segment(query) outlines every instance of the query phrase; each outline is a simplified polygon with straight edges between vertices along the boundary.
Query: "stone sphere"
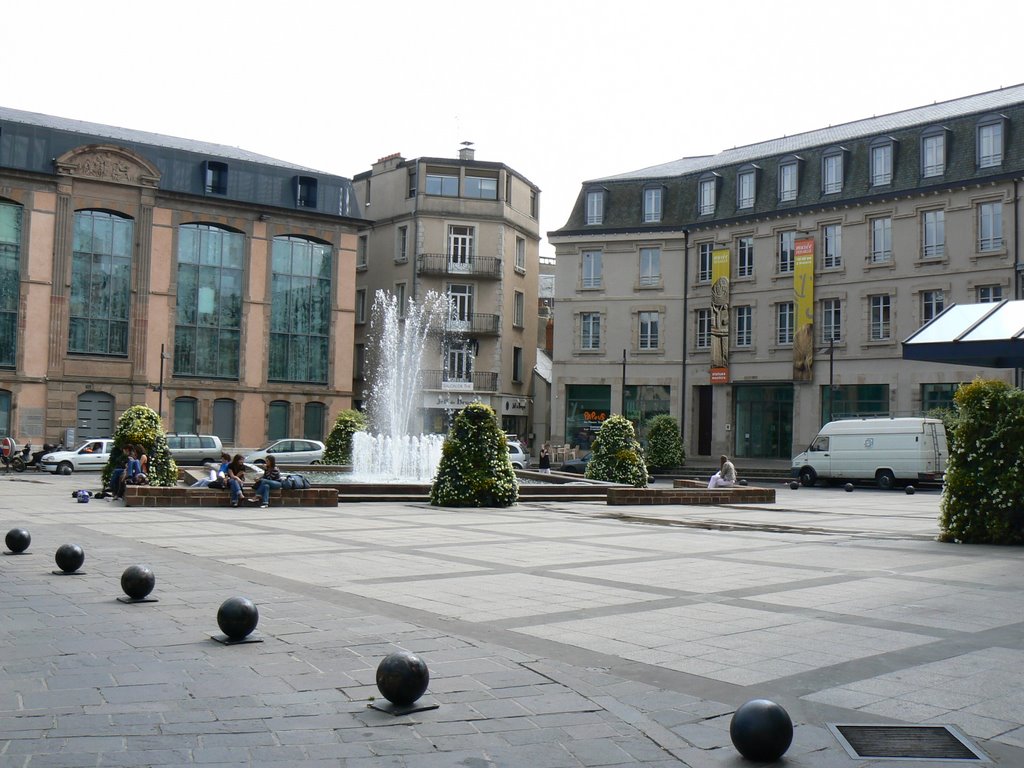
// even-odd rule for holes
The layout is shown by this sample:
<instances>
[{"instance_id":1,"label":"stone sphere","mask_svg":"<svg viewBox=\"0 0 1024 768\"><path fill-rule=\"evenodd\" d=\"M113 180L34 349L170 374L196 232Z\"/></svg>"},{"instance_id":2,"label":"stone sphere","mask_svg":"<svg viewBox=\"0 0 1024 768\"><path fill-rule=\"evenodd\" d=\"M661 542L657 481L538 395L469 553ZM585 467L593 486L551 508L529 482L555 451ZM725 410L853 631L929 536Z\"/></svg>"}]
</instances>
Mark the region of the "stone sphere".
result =
<instances>
[{"instance_id":1,"label":"stone sphere","mask_svg":"<svg viewBox=\"0 0 1024 768\"><path fill-rule=\"evenodd\" d=\"M217 612L217 623L224 634L231 640L241 640L245 638L256 628L259 617L258 610L252 601L243 597L233 597L224 601Z\"/></svg>"},{"instance_id":2,"label":"stone sphere","mask_svg":"<svg viewBox=\"0 0 1024 768\"><path fill-rule=\"evenodd\" d=\"M915 487L912 485L908 485L905 489L905 493L908 495L914 495L916 491Z\"/></svg>"},{"instance_id":3,"label":"stone sphere","mask_svg":"<svg viewBox=\"0 0 1024 768\"><path fill-rule=\"evenodd\" d=\"M778 760L788 749L791 744L793 736L793 725L790 717L784 708L774 702L764 699L755 699L743 704L735 713L730 724L730 737L734 746L741 755L750 760L760 762L770 762Z\"/></svg>"},{"instance_id":4,"label":"stone sphere","mask_svg":"<svg viewBox=\"0 0 1024 768\"><path fill-rule=\"evenodd\" d=\"M799 488L799 484L798 482L794 480L789 483L789 488L792 490L798 490Z\"/></svg>"},{"instance_id":5,"label":"stone sphere","mask_svg":"<svg viewBox=\"0 0 1024 768\"><path fill-rule=\"evenodd\" d=\"M76 544L64 544L59 547L55 554L55 561L58 567L65 573L72 573L78 570L83 564L85 559L85 555L82 547Z\"/></svg>"},{"instance_id":6,"label":"stone sphere","mask_svg":"<svg viewBox=\"0 0 1024 768\"><path fill-rule=\"evenodd\" d=\"M20 528L13 528L6 535L5 542L8 550L14 553L21 553L27 550L31 542L31 535L26 529Z\"/></svg>"},{"instance_id":7,"label":"stone sphere","mask_svg":"<svg viewBox=\"0 0 1024 768\"><path fill-rule=\"evenodd\" d=\"M418 700L427 689L429 682L429 671L424 661L417 656L407 651L400 651L389 655L379 663L376 673L376 681L379 691L388 701L400 706L408 706Z\"/></svg>"},{"instance_id":8,"label":"stone sphere","mask_svg":"<svg viewBox=\"0 0 1024 768\"><path fill-rule=\"evenodd\" d=\"M843 489L847 492L853 492L855 486L851 483L846 483Z\"/></svg>"},{"instance_id":9,"label":"stone sphere","mask_svg":"<svg viewBox=\"0 0 1024 768\"><path fill-rule=\"evenodd\" d=\"M738 485L743 486L747 486L749 482L745 479L741 479L738 481Z\"/></svg>"},{"instance_id":10,"label":"stone sphere","mask_svg":"<svg viewBox=\"0 0 1024 768\"><path fill-rule=\"evenodd\" d=\"M134 599L142 599L149 595L154 588L156 579L152 570L147 565L132 565L125 569L121 578L121 587L127 596Z\"/></svg>"}]
</instances>

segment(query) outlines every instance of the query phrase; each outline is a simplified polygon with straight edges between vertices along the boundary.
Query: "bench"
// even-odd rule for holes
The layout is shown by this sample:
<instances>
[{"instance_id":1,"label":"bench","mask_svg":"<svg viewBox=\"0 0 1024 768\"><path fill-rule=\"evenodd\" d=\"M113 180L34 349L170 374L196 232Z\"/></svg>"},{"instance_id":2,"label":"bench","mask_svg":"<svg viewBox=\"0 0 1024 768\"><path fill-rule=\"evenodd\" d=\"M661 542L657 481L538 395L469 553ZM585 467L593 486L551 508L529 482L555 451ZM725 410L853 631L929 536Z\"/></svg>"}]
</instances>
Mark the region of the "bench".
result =
<instances>
[{"instance_id":1,"label":"bench","mask_svg":"<svg viewBox=\"0 0 1024 768\"><path fill-rule=\"evenodd\" d=\"M734 486L730 488L709 489L705 487L681 486L676 484L684 481L676 481L672 489L636 488L624 486L609 487L607 495L607 505L704 505L753 504L776 503L776 489L745 486Z\"/></svg>"},{"instance_id":2,"label":"bench","mask_svg":"<svg viewBox=\"0 0 1024 768\"><path fill-rule=\"evenodd\" d=\"M125 506L164 507L230 507L230 493L226 489L181 487L135 486L130 485L125 488L124 498ZM291 506L338 507L338 492L332 487L314 487L313 488L288 490L278 489L270 491L270 507ZM259 507L242 500L239 505L240 508ZM244 496L252 495L251 488L246 488Z\"/></svg>"}]
</instances>

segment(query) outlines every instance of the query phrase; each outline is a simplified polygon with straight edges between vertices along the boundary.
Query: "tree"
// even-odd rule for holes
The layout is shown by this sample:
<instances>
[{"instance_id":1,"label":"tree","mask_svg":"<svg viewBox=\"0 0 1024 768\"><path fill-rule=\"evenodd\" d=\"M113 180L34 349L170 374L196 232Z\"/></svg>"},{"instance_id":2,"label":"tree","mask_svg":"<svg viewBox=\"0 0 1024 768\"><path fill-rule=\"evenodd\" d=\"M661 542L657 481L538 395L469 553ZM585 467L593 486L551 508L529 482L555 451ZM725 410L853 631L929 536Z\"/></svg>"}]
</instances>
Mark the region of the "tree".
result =
<instances>
[{"instance_id":1,"label":"tree","mask_svg":"<svg viewBox=\"0 0 1024 768\"><path fill-rule=\"evenodd\" d=\"M586 468L585 477L592 479L618 483L639 487L647 487L648 474L640 446L636 439L632 423L621 415L613 415L604 421L592 446L592 454Z\"/></svg>"},{"instance_id":2,"label":"tree","mask_svg":"<svg viewBox=\"0 0 1024 768\"><path fill-rule=\"evenodd\" d=\"M940 516L941 540L969 543L1024 544L1024 392L1000 381L978 379L957 389L954 398L958 411L946 472Z\"/></svg>"},{"instance_id":3,"label":"tree","mask_svg":"<svg viewBox=\"0 0 1024 768\"><path fill-rule=\"evenodd\" d=\"M682 445L678 424L675 418L667 414L661 414L650 420L648 430L648 440L646 453L649 466L667 470L681 467L685 460L685 455Z\"/></svg>"},{"instance_id":4,"label":"tree","mask_svg":"<svg viewBox=\"0 0 1024 768\"><path fill-rule=\"evenodd\" d=\"M350 464L352 460L352 442L354 433L366 430L366 421L365 416L362 412L352 409L346 409L338 413L331 431L327 439L323 460L324 464Z\"/></svg>"},{"instance_id":5,"label":"tree","mask_svg":"<svg viewBox=\"0 0 1024 768\"><path fill-rule=\"evenodd\" d=\"M518 498L518 483L509 457L506 439L494 412L488 405L473 403L464 408L457 416L444 444L436 477L431 488L430 503L436 506L475 507L507 507L516 503Z\"/></svg>"},{"instance_id":6,"label":"tree","mask_svg":"<svg viewBox=\"0 0 1024 768\"><path fill-rule=\"evenodd\" d=\"M114 469L123 463L124 454L129 445L141 445L146 451L148 458L148 481L150 485L169 487L175 486L178 481L178 469L170 453L162 421L157 413L147 405L134 405L127 408L118 420L113 438L114 443L109 460L102 473L103 487L107 487Z\"/></svg>"}]
</instances>

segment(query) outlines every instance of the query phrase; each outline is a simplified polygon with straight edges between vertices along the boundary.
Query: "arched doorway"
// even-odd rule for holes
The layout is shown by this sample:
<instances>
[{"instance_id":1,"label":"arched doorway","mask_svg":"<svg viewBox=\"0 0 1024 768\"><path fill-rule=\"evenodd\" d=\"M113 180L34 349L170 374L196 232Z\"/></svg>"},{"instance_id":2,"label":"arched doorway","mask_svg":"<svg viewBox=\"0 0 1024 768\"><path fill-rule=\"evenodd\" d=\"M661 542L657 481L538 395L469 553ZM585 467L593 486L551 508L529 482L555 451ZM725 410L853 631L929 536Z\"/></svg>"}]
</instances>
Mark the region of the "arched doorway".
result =
<instances>
[{"instance_id":1,"label":"arched doorway","mask_svg":"<svg viewBox=\"0 0 1024 768\"><path fill-rule=\"evenodd\" d=\"M76 427L79 439L112 437L114 429L114 397L108 393L90 391L80 394L77 401Z\"/></svg>"}]
</instances>

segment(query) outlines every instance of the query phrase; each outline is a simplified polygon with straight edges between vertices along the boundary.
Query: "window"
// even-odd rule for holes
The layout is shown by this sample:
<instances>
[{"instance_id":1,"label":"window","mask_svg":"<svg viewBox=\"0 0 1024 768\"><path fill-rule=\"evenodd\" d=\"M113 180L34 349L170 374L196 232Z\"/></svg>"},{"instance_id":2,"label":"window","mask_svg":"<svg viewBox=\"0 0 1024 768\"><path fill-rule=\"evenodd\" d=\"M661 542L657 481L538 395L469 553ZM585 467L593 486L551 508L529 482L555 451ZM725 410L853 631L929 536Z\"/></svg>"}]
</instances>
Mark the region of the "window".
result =
<instances>
[{"instance_id":1,"label":"window","mask_svg":"<svg viewBox=\"0 0 1024 768\"><path fill-rule=\"evenodd\" d=\"M366 308L367 292L365 288L357 289L355 293L355 324L361 324L366 322Z\"/></svg>"},{"instance_id":2,"label":"window","mask_svg":"<svg viewBox=\"0 0 1024 768\"><path fill-rule=\"evenodd\" d=\"M892 222L891 217L871 219L871 226L870 259L871 263L885 263L892 260L892 236L891 232Z\"/></svg>"},{"instance_id":3,"label":"window","mask_svg":"<svg viewBox=\"0 0 1024 768\"><path fill-rule=\"evenodd\" d=\"M408 250L409 242L408 238L409 230L408 226L399 226L396 232L396 250L395 261L399 263L404 263L408 261Z\"/></svg>"},{"instance_id":4,"label":"window","mask_svg":"<svg viewBox=\"0 0 1024 768\"><path fill-rule=\"evenodd\" d=\"M598 225L603 223L604 205L604 191L589 191L586 196L586 225Z\"/></svg>"},{"instance_id":5,"label":"window","mask_svg":"<svg viewBox=\"0 0 1024 768\"><path fill-rule=\"evenodd\" d=\"M789 345L793 344L795 320L795 310L793 302L782 302L776 305L776 343L780 345Z\"/></svg>"},{"instance_id":6,"label":"window","mask_svg":"<svg viewBox=\"0 0 1024 768\"><path fill-rule=\"evenodd\" d=\"M653 247L641 247L639 251L640 262L639 267L639 285L643 287L655 287L661 285L660 259L660 248Z\"/></svg>"},{"instance_id":7,"label":"window","mask_svg":"<svg viewBox=\"0 0 1024 768\"><path fill-rule=\"evenodd\" d=\"M333 288L332 277L333 263L331 246L300 237L284 236L273 239L271 260L272 265L268 380L326 384L328 380L329 345ZM362 311L365 316L365 289L363 289Z\"/></svg>"},{"instance_id":8,"label":"window","mask_svg":"<svg viewBox=\"0 0 1024 768\"><path fill-rule=\"evenodd\" d=\"M698 247L698 271L697 278L698 282L710 282L712 277L713 263L713 259L712 255L714 247L714 243L701 243Z\"/></svg>"},{"instance_id":9,"label":"window","mask_svg":"<svg viewBox=\"0 0 1024 768\"><path fill-rule=\"evenodd\" d=\"M978 126L977 148L978 166L982 168L998 166L1002 164L1003 154L1003 123L1001 119L996 121L984 123Z\"/></svg>"},{"instance_id":10,"label":"window","mask_svg":"<svg viewBox=\"0 0 1024 768\"><path fill-rule=\"evenodd\" d=\"M512 380L520 384L523 380L523 348L519 347L513 347L512 374Z\"/></svg>"},{"instance_id":11,"label":"window","mask_svg":"<svg viewBox=\"0 0 1024 768\"><path fill-rule=\"evenodd\" d=\"M409 170L408 177L408 191L407 196L411 198L415 197L417 193L417 182L418 176L417 169L414 167Z\"/></svg>"},{"instance_id":12,"label":"window","mask_svg":"<svg viewBox=\"0 0 1024 768\"><path fill-rule=\"evenodd\" d=\"M839 224L829 224L822 227L822 248L823 268L828 269L834 269L842 266L842 226Z\"/></svg>"},{"instance_id":13,"label":"window","mask_svg":"<svg viewBox=\"0 0 1024 768\"><path fill-rule=\"evenodd\" d=\"M16 363L17 341L17 324L20 299L20 248L22 236L22 218L23 214L21 206L0 203L0 367L14 367ZM0 434L9 435L11 431L0 429Z\"/></svg>"},{"instance_id":14,"label":"window","mask_svg":"<svg viewBox=\"0 0 1024 768\"><path fill-rule=\"evenodd\" d=\"M871 185L876 186L888 185L892 182L893 166L893 142L888 141L884 143L874 144L870 149L870 163Z\"/></svg>"},{"instance_id":15,"label":"window","mask_svg":"<svg viewBox=\"0 0 1024 768\"><path fill-rule=\"evenodd\" d=\"M453 175L434 173L428 172L426 176L426 194L439 196L458 197L459 179L458 175Z\"/></svg>"},{"instance_id":16,"label":"window","mask_svg":"<svg viewBox=\"0 0 1024 768\"><path fill-rule=\"evenodd\" d=\"M787 162L779 166L779 188L778 193L780 202L794 201L797 197L798 191L798 166L797 162Z\"/></svg>"},{"instance_id":17,"label":"window","mask_svg":"<svg viewBox=\"0 0 1024 768\"><path fill-rule=\"evenodd\" d=\"M780 274L792 273L794 271L795 257L795 249L796 231L784 231L779 234L778 241L779 245L777 263L777 273Z\"/></svg>"},{"instance_id":18,"label":"window","mask_svg":"<svg viewBox=\"0 0 1024 768\"><path fill-rule=\"evenodd\" d=\"M841 303L839 299L825 299L821 301L822 313L822 343L827 344L831 341L836 342L841 339Z\"/></svg>"},{"instance_id":19,"label":"window","mask_svg":"<svg viewBox=\"0 0 1024 768\"><path fill-rule=\"evenodd\" d=\"M644 223L660 222L662 218L662 209L663 189L660 187L653 187L644 189L644 198L643 202L644 218Z\"/></svg>"},{"instance_id":20,"label":"window","mask_svg":"<svg viewBox=\"0 0 1024 768\"><path fill-rule=\"evenodd\" d=\"M945 146L945 129L933 129L933 132L927 134L922 137L922 175L926 177L939 176L944 174L946 153Z\"/></svg>"},{"instance_id":21,"label":"window","mask_svg":"<svg viewBox=\"0 0 1024 768\"><path fill-rule=\"evenodd\" d=\"M843 187L843 161L844 157L842 152L833 152L835 153L825 155L822 159L822 178L823 184L822 188L824 193L829 194L841 192Z\"/></svg>"},{"instance_id":22,"label":"window","mask_svg":"<svg viewBox=\"0 0 1024 768\"><path fill-rule=\"evenodd\" d=\"M449 382L472 383L473 379L472 375L474 359L473 347L471 342L467 340L458 341L453 339L445 346L445 368L443 374L443 380Z\"/></svg>"},{"instance_id":23,"label":"window","mask_svg":"<svg viewBox=\"0 0 1024 768\"><path fill-rule=\"evenodd\" d=\"M524 238L516 237L515 264L515 269L525 272L526 262L526 242Z\"/></svg>"},{"instance_id":24,"label":"window","mask_svg":"<svg viewBox=\"0 0 1024 768\"><path fill-rule=\"evenodd\" d=\"M1003 300L1003 293L1001 285L988 285L986 286L978 286L977 291L977 303L997 303Z\"/></svg>"},{"instance_id":25,"label":"window","mask_svg":"<svg viewBox=\"0 0 1024 768\"><path fill-rule=\"evenodd\" d=\"M290 421L290 403L287 401L278 401L270 402L268 412L268 440L277 440L288 438L291 431L289 427Z\"/></svg>"},{"instance_id":26,"label":"window","mask_svg":"<svg viewBox=\"0 0 1024 768\"><path fill-rule=\"evenodd\" d=\"M513 186L512 181L513 179L511 174L505 174L505 181L504 202L511 207L512 204L512 190Z\"/></svg>"},{"instance_id":27,"label":"window","mask_svg":"<svg viewBox=\"0 0 1024 768\"><path fill-rule=\"evenodd\" d=\"M362 235L358 237L356 265L357 270L365 270L368 266L368 235Z\"/></svg>"},{"instance_id":28,"label":"window","mask_svg":"<svg viewBox=\"0 0 1024 768\"><path fill-rule=\"evenodd\" d=\"M739 173L737 177L737 208L742 209L753 207L755 200L755 170L748 170Z\"/></svg>"},{"instance_id":29,"label":"window","mask_svg":"<svg viewBox=\"0 0 1024 768\"><path fill-rule=\"evenodd\" d=\"M989 251L1001 250L1003 245L1002 230L1002 202L991 202L978 205L978 251L982 252Z\"/></svg>"},{"instance_id":30,"label":"window","mask_svg":"<svg viewBox=\"0 0 1024 768\"><path fill-rule=\"evenodd\" d=\"M473 312L473 285L452 283L448 285L449 317L448 328L452 330L470 330Z\"/></svg>"},{"instance_id":31,"label":"window","mask_svg":"<svg viewBox=\"0 0 1024 768\"><path fill-rule=\"evenodd\" d=\"M538 209L538 196L536 190L531 190L530 195L530 216L535 219L538 217L539 210Z\"/></svg>"},{"instance_id":32,"label":"window","mask_svg":"<svg viewBox=\"0 0 1024 768\"><path fill-rule=\"evenodd\" d=\"M319 402L309 402L304 406L303 423L303 437L309 440L313 440L322 441L324 436L324 425L326 410L324 404Z\"/></svg>"},{"instance_id":33,"label":"window","mask_svg":"<svg viewBox=\"0 0 1024 768\"><path fill-rule=\"evenodd\" d=\"M753 277L754 273L754 241L752 236L738 237L736 242L737 258L737 277Z\"/></svg>"},{"instance_id":34,"label":"window","mask_svg":"<svg viewBox=\"0 0 1024 768\"><path fill-rule=\"evenodd\" d=\"M304 176L296 176L296 207L317 208L317 196L318 182L315 178Z\"/></svg>"},{"instance_id":35,"label":"window","mask_svg":"<svg viewBox=\"0 0 1024 768\"><path fill-rule=\"evenodd\" d=\"M699 182L698 203L698 209L699 215L710 215L715 213L716 195L717 179L713 177L704 179Z\"/></svg>"},{"instance_id":36,"label":"window","mask_svg":"<svg viewBox=\"0 0 1024 768\"><path fill-rule=\"evenodd\" d=\"M131 287L131 261L134 237L134 223L131 219L103 211L86 210L75 212L74 225L71 288L70 295L68 352L75 353L127 356Z\"/></svg>"},{"instance_id":37,"label":"window","mask_svg":"<svg viewBox=\"0 0 1024 768\"><path fill-rule=\"evenodd\" d=\"M944 255L944 210L927 211L922 214L922 230L923 254L924 258L932 258Z\"/></svg>"},{"instance_id":38,"label":"window","mask_svg":"<svg viewBox=\"0 0 1024 768\"><path fill-rule=\"evenodd\" d=\"M942 312L944 307L944 292L941 289L921 292L922 310L922 323L928 322Z\"/></svg>"},{"instance_id":39,"label":"window","mask_svg":"<svg viewBox=\"0 0 1024 768\"><path fill-rule=\"evenodd\" d=\"M172 406L172 416L174 431L180 433L195 433L197 430L198 408L198 403L196 399L192 397L179 397L174 399Z\"/></svg>"},{"instance_id":40,"label":"window","mask_svg":"<svg viewBox=\"0 0 1024 768\"><path fill-rule=\"evenodd\" d=\"M580 314L580 348L583 350L599 350L601 347L601 318L600 313L592 312L588 312Z\"/></svg>"},{"instance_id":41,"label":"window","mask_svg":"<svg viewBox=\"0 0 1024 768\"><path fill-rule=\"evenodd\" d=\"M638 339L638 348L643 351L650 351L659 349L659 313L655 311L642 311L638 313L639 338Z\"/></svg>"},{"instance_id":42,"label":"window","mask_svg":"<svg viewBox=\"0 0 1024 768\"><path fill-rule=\"evenodd\" d=\"M524 327L525 307L525 296L523 292L514 291L513 327Z\"/></svg>"},{"instance_id":43,"label":"window","mask_svg":"<svg viewBox=\"0 0 1024 768\"><path fill-rule=\"evenodd\" d=\"M492 178L471 176L466 175L464 185L464 197L471 198L497 200L497 178Z\"/></svg>"},{"instance_id":44,"label":"window","mask_svg":"<svg viewBox=\"0 0 1024 768\"><path fill-rule=\"evenodd\" d=\"M357 343L354 348L353 371L353 378L357 380L363 380L365 377L366 351L366 345L362 343Z\"/></svg>"},{"instance_id":45,"label":"window","mask_svg":"<svg viewBox=\"0 0 1024 768\"><path fill-rule=\"evenodd\" d=\"M889 295L877 295L869 297L869 337L871 341L884 341L890 339L891 329L891 300Z\"/></svg>"},{"instance_id":46,"label":"window","mask_svg":"<svg viewBox=\"0 0 1024 768\"><path fill-rule=\"evenodd\" d=\"M475 227L460 225L450 225L448 233L448 271L466 273L472 271L472 258L475 246Z\"/></svg>"},{"instance_id":47,"label":"window","mask_svg":"<svg viewBox=\"0 0 1024 768\"><path fill-rule=\"evenodd\" d=\"M245 255L245 235L210 225L187 224L178 227L177 268L177 297L173 368L174 375L237 379L240 373L239 352L241 345L243 286Z\"/></svg>"},{"instance_id":48,"label":"window","mask_svg":"<svg viewBox=\"0 0 1024 768\"><path fill-rule=\"evenodd\" d=\"M922 411L926 413L931 410L937 408L954 408L954 396L959 384L921 384L921 391Z\"/></svg>"},{"instance_id":49,"label":"window","mask_svg":"<svg viewBox=\"0 0 1024 768\"><path fill-rule=\"evenodd\" d=\"M706 308L696 310L696 328L695 347L698 349L710 349L711 343L712 314L710 308Z\"/></svg>"},{"instance_id":50,"label":"window","mask_svg":"<svg viewBox=\"0 0 1024 768\"><path fill-rule=\"evenodd\" d=\"M602 285L602 251L586 251L582 253L582 278L581 282L582 288L600 288Z\"/></svg>"},{"instance_id":51,"label":"window","mask_svg":"<svg viewBox=\"0 0 1024 768\"><path fill-rule=\"evenodd\" d=\"M394 285L394 292L396 303L397 314L399 318L404 318L406 315L407 303L407 284L404 282L396 282Z\"/></svg>"},{"instance_id":52,"label":"window","mask_svg":"<svg viewBox=\"0 0 1024 768\"><path fill-rule=\"evenodd\" d=\"M735 307L735 345L738 347L748 347L752 346L752 307L748 305Z\"/></svg>"},{"instance_id":53,"label":"window","mask_svg":"<svg viewBox=\"0 0 1024 768\"><path fill-rule=\"evenodd\" d=\"M206 194L212 194L225 195L227 192L227 185L228 165L222 162L212 161L206 161L204 164L204 190Z\"/></svg>"}]
</instances>

